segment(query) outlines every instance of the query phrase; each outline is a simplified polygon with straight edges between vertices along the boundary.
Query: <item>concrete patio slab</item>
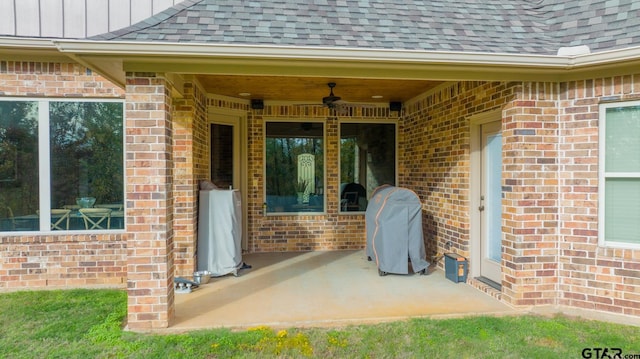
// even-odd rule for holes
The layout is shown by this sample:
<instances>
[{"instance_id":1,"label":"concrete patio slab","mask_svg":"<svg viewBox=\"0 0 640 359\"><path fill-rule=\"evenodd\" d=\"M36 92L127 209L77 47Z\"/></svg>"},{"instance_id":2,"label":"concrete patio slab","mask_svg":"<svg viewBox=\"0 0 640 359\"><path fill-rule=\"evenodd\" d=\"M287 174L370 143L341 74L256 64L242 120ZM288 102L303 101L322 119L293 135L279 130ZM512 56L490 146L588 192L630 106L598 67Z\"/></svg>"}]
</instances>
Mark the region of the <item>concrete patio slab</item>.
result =
<instances>
[{"instance_id":1,"label":"concrete patio slab","mask_svg":"<svg viewBox=\"0 0 640 359\"><path fill-rule=\"evenodd\" d=\"M225 327L230 328L245 328L263 325L274 327L306 327L337 326L398 320L414 317L448 317L487 314L500 315L517 314L521 312L464 283L455 283L445 278L444 271L436 270L427 275L412 274L379 276L375 262L368 261L364 250L356 251L343 251L247 254L242 259L253 268L241 271L237 277L232 275L215 278L188 294L176 294L176 319L169 331L185 331L197 329Z\"/></svg>"}]
</instances>

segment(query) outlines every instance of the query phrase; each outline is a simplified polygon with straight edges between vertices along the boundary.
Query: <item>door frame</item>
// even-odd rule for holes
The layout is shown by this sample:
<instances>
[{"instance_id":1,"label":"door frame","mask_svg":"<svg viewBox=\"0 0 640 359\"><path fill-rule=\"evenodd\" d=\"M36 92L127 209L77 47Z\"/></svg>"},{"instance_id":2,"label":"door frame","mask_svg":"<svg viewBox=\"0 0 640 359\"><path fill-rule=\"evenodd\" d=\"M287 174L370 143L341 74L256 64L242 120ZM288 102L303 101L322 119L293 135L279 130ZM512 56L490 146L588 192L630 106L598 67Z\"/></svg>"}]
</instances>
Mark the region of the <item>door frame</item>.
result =
<instances>
[{"instance_id":1,"label":"door frame","mask_svg":"<svg viewBox=\"0 0 640 359\"><path fill-rule=\"evenodd\" d=\"M481 275L482 246L481 244L482 232L480 211L478 209L481 204L480 200L482 181L482 125L496 121L502 121L502 109L497 109L474 115L470 117L470 186L469 207L470 229L469 233L470 237L470 256L469 275L472 277L477 277ZM503 264L500 265L502 270Z\"/></svg>"},{"instance_id":2,"label":"door frame","mask_svg":"<svg viewBox=\"0 0 640 359\"><path fill-rule=\"evenodd\" d=\"M242 234L241 247L243 251L248 251L248 235L249 231L248 224L248 187L247 174L248 170L247 131L247 112L218 108L208 110L207 127L207 160L210 164L211 158L211 130L210 128L211 124L219 124L236 126L238 130L237 138L239 142L234 141L234 166L238 165L238 168L234 168L234 189L240 190L242 201ZM210 175L211 169L209 164L207 177L210 179Z\"/></svg>"}]
</instances>

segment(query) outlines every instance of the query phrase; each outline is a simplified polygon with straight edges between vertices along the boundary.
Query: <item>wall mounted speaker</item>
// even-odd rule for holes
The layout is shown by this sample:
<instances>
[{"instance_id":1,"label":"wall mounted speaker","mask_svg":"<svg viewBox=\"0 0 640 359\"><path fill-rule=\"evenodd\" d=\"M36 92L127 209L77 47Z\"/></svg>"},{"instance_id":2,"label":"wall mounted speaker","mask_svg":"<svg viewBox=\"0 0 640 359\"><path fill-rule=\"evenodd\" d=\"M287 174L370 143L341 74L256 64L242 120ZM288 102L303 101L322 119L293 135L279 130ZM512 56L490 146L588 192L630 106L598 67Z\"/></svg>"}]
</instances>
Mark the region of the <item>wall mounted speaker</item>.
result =
<instances>
[{"instance_id":1,"label":"wall mounted speaker","mask_svg":"<svg viewBox=\"0 0 640 359\"><path fill-rule=\"evenodd\" d=\"M251 108L254 109L264 109L264 103L262 99L252 99L251 102Z\"/></svg>"},{"instance_id":2,"label":"wall mounted speaker","mask_svg":"<svg viewBox=\"0 0 640 359\"><path fill-rule=\"evenodd\" d=\"M402 107L402 103L398 101L393 101L389 103L389 107L390 111L401 111Z\"/></svg>"}]
</instances>

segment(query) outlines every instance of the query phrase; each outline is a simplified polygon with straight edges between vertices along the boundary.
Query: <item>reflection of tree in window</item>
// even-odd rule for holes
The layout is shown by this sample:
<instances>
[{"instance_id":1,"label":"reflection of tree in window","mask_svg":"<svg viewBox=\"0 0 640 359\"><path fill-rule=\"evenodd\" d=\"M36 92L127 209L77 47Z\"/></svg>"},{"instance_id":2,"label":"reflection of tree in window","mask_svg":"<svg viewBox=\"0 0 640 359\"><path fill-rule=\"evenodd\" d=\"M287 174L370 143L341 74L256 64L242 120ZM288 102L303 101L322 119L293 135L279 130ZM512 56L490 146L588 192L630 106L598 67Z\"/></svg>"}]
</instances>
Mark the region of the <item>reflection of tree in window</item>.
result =
<instances>
[{"instance_id":1,"label":"reflection of tree in window","mask_svg":"<svg viewBox=\"0 0 640 359\"><path fill-rule=\"evenodd\" d=\"M57 207L75 203L75 198L88 196L96 198L96 203L123 203L123 110L122 103L110 102L52 102L50 108L51 166L52 206Z\"/></svg>"},{"instance_id":2,"label":"reflection of tree in window","mask_svg":"<svg viewBox=\"0 0 640 359\"><path fill-rule=\"evenodd\" d=\"M33 213L38 209L39 200L38 171L38 118L37 114L38 106L37 102L23 101L0 101L0 206L11 208L11 213L17 216Z\"/></svg>"},{"instance_id":3,"label":"reflection of tree in window","mask_svg":"<svg viewBox=\"0 0 640 359\"><path fill-rule=\"evenodd\" d=\"M270 212L294 212L302 210L323 211L321 196L323 189L324 160L323 155L323 123L315 122L267 122L266 127L265 159L267 204ZM302 209L293 207L296 202L296 196L298 181L298 155L307 153L314 156L314 178L308 186L310 195L308 206Z\"/></svg>"},{"instance_id":4,"label":"reflection of tree in window","mask_svg":"<svg viewBox=\"0 0 640 359\"><path fill-rule=\"evenodd\" d=\"M357 183L365 187L369 195L377 187L384 184L395 185L395 153L395 124L347 123L342 123L340 129L340 174L341 184Z\"/></svg>"},{"instance_id":5,"label":"reflection of tree in window","mask_svg":"<svg viewBox=\"0 0 640 359\"><path fill-rule=\"evenodd\" d=\"M4 182L13 181L17 181L17 147L12 143L8 141L0 141L0 181ZM3 129L0 129L0 138L5 137L3 134Z\"/></svg>"}]
</instances>

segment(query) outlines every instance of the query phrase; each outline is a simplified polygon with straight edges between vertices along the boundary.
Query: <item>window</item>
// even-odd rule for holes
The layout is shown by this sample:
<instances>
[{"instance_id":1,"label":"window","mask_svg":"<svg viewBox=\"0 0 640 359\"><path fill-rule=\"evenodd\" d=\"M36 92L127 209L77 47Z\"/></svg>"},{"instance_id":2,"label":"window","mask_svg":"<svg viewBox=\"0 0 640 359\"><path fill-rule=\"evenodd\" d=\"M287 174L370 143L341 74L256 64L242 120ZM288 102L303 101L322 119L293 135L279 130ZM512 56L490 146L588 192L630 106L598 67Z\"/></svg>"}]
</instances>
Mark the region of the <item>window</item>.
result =
<instances>
[{"instance_id":1,"label":"window","mask_svg":"<svg viewBox=\"0 0 640 359\"><path fill-rule=\"evenodd\" d=\"M38 134L39 130L38 119L38 103L30 101L0 101L0 231L20 231L37 229L37 222L32 220L27 221L21 218L26 215L36 214L40 197L38 180L39 174L39 168L38 155L39 151Z\"/></svg>"},{"instance_id":2,"label":"window","mask_svg":"<svg viewBox=\"0 0 640 359\"><path fill-rule=\"evenodd\" d=\"M267 213L275 213L324 212L324 124L320 122L267 122L265 148L266 197Z\"/></svg>"},{"instance_id":3,"label":"window","mask_svg":"<svg viewBox=\"0 0 640 359\"><path fill-rule=\"evenodd\" d=\"M55 231L97 229L124 229L123 117L123 103L119 101L84 101L45 100L31 101L2 99L0 103L0 207L0 231Z\"/></svg>"},{"instance_id":4,"label":"window","mask_svg":"<svg viewBox=\"0 0 640 359\"><path fill-rule=\"evenodd\" d=\"M360 212L366 210L367 202L373 190L384 184L395 185L396 171L396 125L392 123L340 123L340 210L344 212L353 211Z\"/></svg>"},{"instance_id":5,"label":"window","mask_svg":"<svg viewBox=\"0 0 640 359\"><path fill-rule=\"evenodd\" d=\"M640 248L640 102L631 102L627 104L602 104L600 110L600 126L599 133L600 137L599 220L600 225L599 240L601 245L635 248Z\"/></svg>"}]
</instances>

